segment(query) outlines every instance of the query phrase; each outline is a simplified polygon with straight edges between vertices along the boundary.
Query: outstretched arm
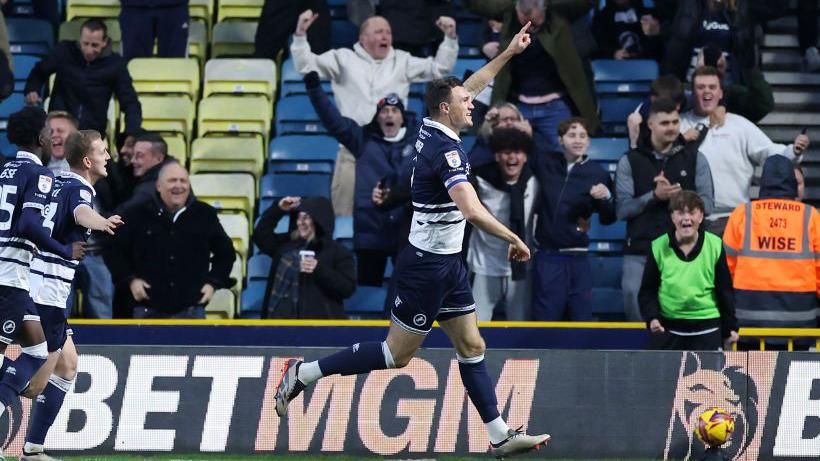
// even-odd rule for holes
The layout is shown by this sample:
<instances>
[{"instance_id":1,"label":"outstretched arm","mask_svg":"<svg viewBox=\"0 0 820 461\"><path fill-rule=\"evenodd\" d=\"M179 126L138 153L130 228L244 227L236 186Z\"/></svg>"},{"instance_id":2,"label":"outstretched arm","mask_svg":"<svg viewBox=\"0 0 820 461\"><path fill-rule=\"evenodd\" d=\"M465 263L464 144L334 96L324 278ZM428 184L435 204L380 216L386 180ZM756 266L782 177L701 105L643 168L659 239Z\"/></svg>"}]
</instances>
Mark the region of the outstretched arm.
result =
<instances>
[{"instance_id":1,"label":"outstretched arm","mask_svg":"<svg viewBox=\"0 0 820 461\"><path fill-rule=\"evenodd\" d=\"M474 99L498 73L509 60L514 56L521 53L528 47L531 42L530 34L527 32L531 24L529 21L513 38L508 47L492 60L472 75L464 82L464 86Z\"/></svg>"}]
</instances>

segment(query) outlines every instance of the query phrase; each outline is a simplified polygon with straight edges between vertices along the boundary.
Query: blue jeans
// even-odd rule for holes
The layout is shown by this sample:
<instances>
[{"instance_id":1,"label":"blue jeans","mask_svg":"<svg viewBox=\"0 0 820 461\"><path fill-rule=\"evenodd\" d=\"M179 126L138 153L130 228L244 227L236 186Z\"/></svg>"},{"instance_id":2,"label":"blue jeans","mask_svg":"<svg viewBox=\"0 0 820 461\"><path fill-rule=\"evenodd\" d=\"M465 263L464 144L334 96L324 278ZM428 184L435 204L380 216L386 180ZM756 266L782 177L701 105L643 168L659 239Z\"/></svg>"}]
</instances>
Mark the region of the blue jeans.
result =
<instances>
[{"instance_id":1,"label":"blue jeans","mask_svg":"<svg viewBox=\"0 0 820 461\"><path fill-rule=\"evenodd\" d=\"M83 258L78 266L76 271L75 284L83 293L83 304L82 308L83 316L87 318L93 318L108 319L112 318L113 286L111 275L101 255L88 255Z\"/></svg>"},{"instance_id":2,"label":"blue jeans","mask_svg":"<svg viewBox=\"0 0 820 461\"><path fill-rule=\"evenodd\" d=\"M533 320L542 321L559 321L563 320L580 321L587 321L592 320L592 287L591 266L587 254L561 254L544 251L538 251L535 256L533 267L533 289L532 314Z\"/></svg>"},{"instance_id":3,"label":"blue jeans","mask_svg":"<svg viewBox=\"0 0 820 461\"><path fill-rule=\"evenodd\" d=\"M557 131L559 124L572 116L570 109L562 97L544 104L528 104L520 102L516 103L524 118L528 120L532 126L536 152L557 152L561 151Z\"/></svg>"},{"instance_id":4,"label":"blue jeans","mask_svg":"<svg viewBox=\"0 0 820 461\"><path fill-rule=\"evenodd\" d=\"M197 305L189 307L178 312L170 313L163 310L144 306L136 306L133 310L133 318L138 319L155 319L159 318L170 319L206 319L205 308L206 307Z\"/></svg>"}]
</instances>

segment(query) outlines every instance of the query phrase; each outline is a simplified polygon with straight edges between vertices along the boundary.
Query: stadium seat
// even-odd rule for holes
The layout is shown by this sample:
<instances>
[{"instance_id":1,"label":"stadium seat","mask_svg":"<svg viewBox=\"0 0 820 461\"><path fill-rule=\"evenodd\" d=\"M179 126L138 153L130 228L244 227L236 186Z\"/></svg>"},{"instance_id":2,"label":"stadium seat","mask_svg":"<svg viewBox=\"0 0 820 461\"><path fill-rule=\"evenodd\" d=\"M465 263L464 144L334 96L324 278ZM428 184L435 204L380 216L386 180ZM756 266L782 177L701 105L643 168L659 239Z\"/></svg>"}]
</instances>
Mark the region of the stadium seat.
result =
<instances>
[{"instance_id":1,"label":"stadium seat","mask_svg":"<svg viewBox=\"0 0 820 461\"><path fill-rule=\"evenodd\" d=\"M247 286L242 293L240 307L240 316L243 318L259 318L262 310L262 304L264 300L264 293L267 283L265 280L252 280L248 282Z\"/></svg>"},{"instance_id":2,"label":"stadium seat","mask_svg":"<svg viewBox=\"0 0 820 461\"><path fill-rule=\"evenodd\" d=\"M618 94L622 95L635 94L644 95L649 93L651 81L658 77L658 63L653 60L592 60L591 65L594 77L595 90L599 95L608 94Z\"/></svg>"},{"instance_id":3,"label":"stadium seat","mask_svg":"<svg viewBox=\"0 0 820 461\"><path fill-rule=\"evenodd\" d=\"M161 96L147 95L138 95L141 104L143 121L142 126L145 130L162 133L165 138L176 137L184 140L186 147L185 158L187 158L187 145L192 136L192 132L194 120L194 106L189 97L184 95ZM121 115L121 126L124 126L124 115Z\"/></svg>"},{"instance_id":4,"label":"stadium seat","mask_svg":"<svg viewBox=\"0 0 820 461\"><path fill-rule=\"evenodd\" d=\"M278 165L292 163L297 164L311 162L327 163L332 169L334 164L339 146L338 140L329 136L315 135L288 135L275 137L271 142L269 148L269 156L270 168L275 172Z\"/></svg>"},{"instance_id":5,"label":"stadium seat","mask_svg":"<svg viewBox=\"0 0 820 461\"><path fill-rule=\"evenodd\" d=\"M309 99L306 95L297 95L281 98L276 105L276 136L281 136L287 134L307 134L326 133L326 129L319 119Z\"/></svg>"},{"instance_id":6,"label":"stadium seat","mask_svg":"<svg viewBox=\"0 0 820 461\"><path fill-rule=\"evenodd\" d=\"M452 75L460 79L463 79L465 74L468 70L474 72L478 70L486 64L486 60L482 59L458 59L452 71Z\"/></svg>"},{"instance_id":7,"label":"stadium seat","mask_svg":"<svg viewBox=\"0 0 820 461\"><path fill-rule=\"evenodd\" d=\"M192 190L197 198L210 204L220 210L242 211L248 217L252 218L256 195L256 191L253 176L246 174L224 174L209 173L205 174L193 174L190 178Z\"/></svg>"},{"instance_id":8,"label":"stadium seat","mask_svg":"<svg viewBox=\"0 0 820 461\"><path fill-rule=\"evenodd\" d=\"M178 133L161 133L168 147L168 155L169 155L177 160L184 166L188 164L188 145L184 136Z\"/></svg>"},{"instance_id":9,"label":"stadium seat","mask_svg":"<svg viewBox=\"0 0 820 461\"><path fill-rule=\"evenodd\" d=\"M268 59L211 59L206 64L205 70L204 97L208 97L212 94L258 94L265 95L269 101L273 100L277 83L276 66L274 62Z\"/></svg>"},{"instance_id":10,"label":"stadium seat","mask_svg":"<svg viewBox=\"0 0 820 461\"><path fill-rule=\"evenodd\" d=\"M248 133L261 135L266 139L269 131L271 116L271 105L264 96L252 95L237 96L215 95L202 99L199 104L198 120L199 134L204 135L211 133L222 133L233 134Z\"/></svg>"},{"instance_id":11,"label":"stadium seat","mask_svg":"<svg viewBox=\"0 0 820 461\"><path fill-rule=\"evenodd\" d=\"M615 97L611 98L602 98L598 101L601 114L601 121L604 132L609 135L617 135L622 136L627 133L626 120L629 114L635 110L643 101L643 97Z\"/></svg>"},{"instance_id":12,"label":"stadium seat","mask_svg":"<svg viewBox=\"0 0 820 461\"><path fill-rule=\"evenodd\" d=\"M47 55L49 50L54 45L54 36L52 25L47 21L43 19L10 17L6 19L6 23L11 53L15 55L20 54L25 54L41 56Z\"/></svg>"},{"instance_id":13,"label":"stadium seat","mask_svg":"<svg viewBox=\"0 0 820 461\"><path fill-rule=\"evenodd\" d=\"M426 113L423 99L419 97L414 97L412 96L408 98L407 111L412 112L416 115L416 120L420 120L424 117Z\"/></svg>"},{"instance_id":14,"label":"stadium seat","mask_svg":"<svg viewBox=\"0 0 820 461\"><path fill-rule=\"evenodd\" d=\"M243 261L247 260L248 251L250 243L250 239L249 224L247 216L242 214L230 214L220 213L218 216L223 228L232 241L234 248L241 257Z\"/></svg>"},{"instance_id":15,"label":"stadium seat","mask_svg":"<svg viewBox=\"0 0 820 461\"><path fill-rule=\"evenodd\" d=\"M259 19L264 1L265 0L219 0L217 8L217 21L220 22L229 19Z\"/></svg>"},{"instance_id":16,"label":"stadium seat","mask_svg":"<svg viewBox=\"0 0 820 461\"><path fill-rule=\"evenodd\" d=\"M616 171L618 161L629 150L629 143L628 138L591 138L588 153L590 159L601 164L605 169L611 173Z\"/></svg>"},{"instance_id":17,"label":"stadium seat","mask_svg":"<svg viewBox=\"0 0 820 461\"><path fill-rule=\"evenodd\" d=\"M346 19L339 20L331 20L331 49L342 48L351 48L358 40L359 32L358 27Z\"/></svg>"},{"instance_id":18,"label":"stadium seat","mask_svg":"<svg viewBox=\"0 0 820 461\"><path fill-rule=\"evenodd\" d=\"M358 286L353 295L344 302L346 312L352 317L370 317L381 318L384 310L384 303L387 296L387 288L383 287Z\"/></svg>"},{"instance_id":19,"label":"stadium seat","mask_svg":"<svg viewBox=\"0 0 820 461\"><path fill-rule=\"evenodd\" d=\"M482 58L481 48L486 41L485 31L487 28L486 21L459 21L457 26L459 45L459 58Z\"/></svg>"},{"instance_id":20,"label":"stadium seat","mask_svg":"<svg viewBox=\"0 0 820 461\"><path fill-rule=\"evenodd\" d=\"M463 135L465 136L461 136L462 144L463 148L466 153L469 153L475 144L477 137L474 135Z\"/></svg>"},{"instance_id":21,"label":"stadium seat","mask_svg":"<svg viewBox=\"0 0 820 461\"><path fill-rule=\"evenodd\" d=\"M591 256L590 260L592 281L593 285L592 292L592 307L593 315L602 319L611 320L621 320L624 315L623 295L621 289L621 283L623 260L623 256Z\"/></svg>"},{"instance_id":22,"label":"stadium seat","mask_svg":"<svg viewBox=\"0 0 820 461\"><path fill-rule=\"evenodd\" d=\"M294 67L293 59L290 57L283 62L281 68L281 79L282 83L280 92L282 97L287 96L301 94L306 94L306 89L303 81L303 77ZM330 81L324 80L320 82L326 93L332 94L332 87Z\"/></svg>"},{"instance_id":23,"label":"stadium seat","mask_svg":"<svg viewBox=\"0 0 820 461\"><path fill-rule=\"evenodd\" d=\"M204 21L202 30L205 31L210 29L212 21L214 9L214 0L189 0L189 16L191 20L189 26L193 26L193 24L200 22L195 20L199 20ZM189 34L193 32L190 30Z\"/></svg>"},{"instance_id":24,"label":"stadium seat","mask_svg":"<svg viewBox=\"0 0 820 461\"><path fill-rule=\"evenodd\" d=\"M258 280L267 280L271 268L272 260L270 256L263 254L256 254L258 255L251 256L248 261L248 267L247 272L249 281Z\"/></svg>"},{"instance_id":25,"label":"stadium seat","mask_svg":"<svg viewBox=\"0 0 820 461\"><path fill-rule=\"evenodd\" d=\"M226 289L219 289L215 291L213 296L205 308L206 318L209 319L230 319L234 318L236 310L236 301L234 293L230 290Z\"/></svg>"},{"instance_id":26,"label":"stadium seat","mask_svg":"<svg viewBox=\"0 0 820 461\"><path fill-rule=\"evenodd\" d=\"M208 26L204 23L198 20L192 20L189 22L188 53L189 58L196 58L200 68L204 67L207 58L208 36Z\"/></svg>"},{"instance_id":27,"label":"stadium seat","mask_svg":"<svg viewBox=\"0 0 820 461\"><path fill-rule=\"evenodd\" d=\"M58 34L58 40L63 41L67 40L74 41L79 40L82 23L86 20L79 18L71 20L68 20L60 24ZM121 30L118 19L115 18L103 19L107 29L107 34L112 45L112 49L116 52L121 52Z\"/></svg>"},{"instance_id":28,"label":"stadium seat","mask_svg":"<svg viewBox=\"0 0 820 461\"><path fill-rule=\"evenodd\" d=\"M410 85L409 95L419 97L423 100L426 90L426 82L415 82Z\"/></svg>"},{"instance_id":29,"label":"stadium seat","mask_svg":"<svg viewBox=\"0 0 820 461\"><path fill-rule=\"evenodd\" d=\"M598 214L594 214L591 221L588 236L590 241L589 248L590 251L600 253L619 253L623 251L626 238L626 222L619 220L606 226L599 223Z\"/></svg>"},{"instance_id":30,"label":"stadium seat","mask_svg":"<svg viewBox=\"0 0 820 461\"><path fill-rule=\"evenodd\" d=\"M232 21L230 22L222 22L215 25L213 29L212 48L211 55L213 58L222 57L230 57L251 56L254 52L254 40L258 24L257 22L243 21Z\"/></svg>"},{"instance_id":31,"label":"stadium seat","mask_svg":"<svg viewBox=\"0 0 820 461\"><path fill-rule=\"evenodd\" d=\"M132 58L128 64L128 69L133 81L134 87L138 94L184 94L189 96L192 101L197 101L200 87L200 81L199 66L197 60L192 58Z\"/></svg>"},{"instance_id":32,"label":"stadium seat","mask_svg":"<svg viewBox=\"0 0 820 461\"><path fill-rule=\"evenodd\" d=\"M16 55L14 58L14 91L19 92L24 92L26 80L34 67L40 60L41 57L29 55Z\"/></svg>"},{"instance_id":33,"label":"stadium seat","mask_svg":"<svg viewBox=\"0 0 820 461\"><path fill-rule=\"evenodd\" d=\"M22 93L12 93L10 97L0 102L0 130L5 131L7 127L8 118L9 118L11 114L18 111L24 107L24 97Z\"/></svg>"},{"instance_id":34,"label":"stadium seat","mask_svg":"<svg viewBox=\"0 0 820 461\"><path fill-rule=\"evenodd\" d=\"M327 174L309 173L284 173L278 174L270 173L263 176L260 185L260 213L275 201L282 197L289 196L300 196L304 197L313 196L319 196L330 197L330 189L331 175Z\"/></svg>"},{"instance_id":35,"label":"stadium seat","mask_svg":"<svg viewBox=\"0 0 820 461\"><path fill-rule=\"evenodd\" d=\"M204 172L232 172L252 174L257 179L261 176L264 165L263 160L264 156L262 146L258 139L247 137L235 137L208 137L194 139L191 150L191 163L190 170L192 174Z\"/></svg>"},{"instance_id":36,"label":"stadium seat","mask_svg":"<svg viewBox=\"0 0 820 461\"><path fill-rule=\"evenodd\" d=\"M66 7L66 22L76 18L118 18L120 11L120 4L119 0L68 0Z\"/></svg>"}]
</instances>

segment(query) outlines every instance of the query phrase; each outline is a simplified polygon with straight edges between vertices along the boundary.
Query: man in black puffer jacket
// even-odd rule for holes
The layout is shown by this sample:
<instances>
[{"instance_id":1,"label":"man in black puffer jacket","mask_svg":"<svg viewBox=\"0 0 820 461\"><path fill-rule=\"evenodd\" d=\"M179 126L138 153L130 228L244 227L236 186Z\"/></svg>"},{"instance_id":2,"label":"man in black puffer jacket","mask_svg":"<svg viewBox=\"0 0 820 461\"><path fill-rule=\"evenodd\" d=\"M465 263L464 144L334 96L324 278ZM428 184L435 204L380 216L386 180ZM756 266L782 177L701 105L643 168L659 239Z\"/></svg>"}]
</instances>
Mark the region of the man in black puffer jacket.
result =
<instances>
[{"instance_id":1,"label":"man in black puffer jacket","mask_svg":"<svg viewBox=\"0 0 820 461\"><path fill-rule=\"evenodd\" d=\"M47 56L35 65L28 77L25 87L26 102L33 105L41 102L40 92L47 83L50 75L57 73L51 95L49 111L63 110L68 112L79 120L79 130L91 129L102 133L106 133L108 105L112 95L116 97L125 116L125 132L129 135L138 134L141 130L142 117L141 106L133 86L132 80L127 68L127 62L116 53L112 52L105 24L97 19L91 19L83 23L79 41L63 41L52 48Z\"/></svg>"}]
</instances>

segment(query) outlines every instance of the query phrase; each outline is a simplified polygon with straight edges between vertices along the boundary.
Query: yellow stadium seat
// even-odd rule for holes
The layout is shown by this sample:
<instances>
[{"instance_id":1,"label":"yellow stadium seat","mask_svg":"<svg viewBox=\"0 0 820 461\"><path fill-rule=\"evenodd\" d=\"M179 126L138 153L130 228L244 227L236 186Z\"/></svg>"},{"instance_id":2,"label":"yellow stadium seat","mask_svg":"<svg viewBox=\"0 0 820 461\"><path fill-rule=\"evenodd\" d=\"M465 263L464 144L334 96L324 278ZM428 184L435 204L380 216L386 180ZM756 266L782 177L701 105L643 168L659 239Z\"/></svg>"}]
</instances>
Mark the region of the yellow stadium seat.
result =
<instances>
[{"instance_id":1,"label":"yellow stadium seat","mask_svg":"<svg viewBox=\"0 0 820 461\"><path fill-rule=\"evenodd\" d=\"M148 131L168 133L179 133L183 135L186 141L190 140L195 116L194 105L188 96L178 95L165 96L139 95L142 108L143 128Z\"/></svg>"},{"instance_id":2,"label":"yellow stadium seat","mask_svg":"<svg viewBox=\"0 0 820 461\"><path fill-rule=\"evenodd\" d=\"M246 265L247 265L240 255L237 255L232 266L230 277L237 281L236 283L231 289L237 297L241 296L243 278L245 277Z\"/></svg>"},{"instance_id":3,"label":"yellow stadium seat","mask_svg":"<svg viewBox=\"0 0 820 461\"><path fill-rule=\"evenodd\" d=\"M160 133L168 146L168 155L178 160L184 167L187 163L188 157L188 145L187 141L183 135L179 133Z\"/></svg>"},{"instance_id":4,"label":"yellow stadium seat","mask_svg":"<svg viewBox=\"0 0 820 461\"><path fill-rule=\"evenodd\" d=\"M234 318L236 310L236 296L231 290L225 289L220 289L215 291L213 296L205 308L206 318L215 320L224 319L230 319Z\"/></svg>"},{"instance_id":5,"label":"yellow stadium seat","mask_svg":"<svg viewBox=\"0 0 820 461\"><path fill-rule=\"evenodd\" d=\"M275 62L268 59L211 59L206 63L205 72L204 97L214 94L263 94L272 102L276 88L277 75Z\"/></svg>"},{"instance_id":6,"label":"yellow stadium seat","mask_svg":"<svg viewBox=\"0 0 820 461\"><path fill-rule=\"evenodd\" d=\"M213 17L214 5L214 0L189 0L189 17L192 19L204 20L209 29Z\"/></svg>"},{"instance_id":7,"label":"yellow stadium seat","mask_svg":"<svg viewBox=\"0 0 820 461\"><path fill-rule=\"evenodd\" d=\"M258 180L264 168L264 147L258 138L233 137L210 137L198 138L193 141L191 152L191 165L190 172L194 174L204 172L241 172L250 173Z\"/></svg>"},{"instance_id":8,"label":"yellow stadium seat","mask_svg":"<svg viewBox=\"0 0 820 461\"><path fill-rule=\"evenodd\" d=\"M200 69L202 69L205 63L207 56L207 47L208 43L207 30L208 26L204 23L198 20L193 20L189 22L189 42L188 51L189 57L196 58L199 64Z\"/></svg>"},{"instance_id":9,"label":"yellow stadium seat","mask_svg":"<svg viewBox=\"0 0 820 461\"><path fill-rule=\"evenodd\" d=\"M260 17L264 0L220 0L217 9L217 21L220 22L226 19L255 19Z\"/></svg>"},{"instance_id":10,"label":"yellow stadium seat","mask_svg":"<svg viewBox=\"0 0 820 461\"><path fill-rule=\"evenodd\" d=\"M200 100L197 122L200 136L216 133L261 135L263 144L267 146L272 114L272 103L264 96L249 95L245 96L228 96L216 95Z\"/></svg>"},{"instance_id":11,"label":"yellow stadium seat","mask_svg":"<svg viewBox=\"0 0 820 461\"><path fill-rule=\"evenodd\" d=\"M218 216L223 228L232 241L234 248L241 257L242 261L246 260L250 241L249 226L249 221L246 215L241 214L228 214L220 213Z\"/></svg>"},{"instance_id":12,"label":"yellow stadium seat","mask_svg":"<svg viewBox=\"0 0 820 461\"><path fill-rule=\"evenodd\" d=\"M120 11L120 2L117 0L68 0L66 7L66 20L69 21L75 18L118 18Z\"/></svg>"},{"instance_id":13,"label":"yellow stadium seat","mask_svg":"<svg viewBox=\"0 0 820 461\"><path fill-rule=\"evenodd\" d=\"M219 210L230 210L243 212L248 217L253 216L253 209L256 199L256 190L253 176L241 173L223 174L208 173L206 174L195 174L190 177L192 190L197 198L210 204Z\"/></svg>"},{"instance_id":14,"label":"yellow stadium seat","mask_svg":"<svg viewBox=\"0 0 820 461\"><path fill-rule=\"evenodd\" d=\"M257 28L257 22L243 21L231 21L214 24L213 31L211 56L215 58L222 56L228 57L243 56L251 56L254 52L254 40Z\"/></svg>"},{"instance_id":15,"label":"yellow stadium seat","mask_svg":"<svg viewBox=\"0 0 820 461\"><path fill-rule=\"evenodd\" d=\"M67 40L74 41L79 40L82 24L86 19L74 19L61 23L59 27L58 38L61 42ZM107 34L112 44L112 48L116 53L121 53L121 29L118 19L103 19L107 29Z\"/></svg>"},{"instance_id":16,"label":"yellow stadium seat","mask_svg":"<svg viewBox=\"0 0 820 461\"><path fill-rule=\"evenodd\" d=\"M128 64L128 69L133 81L134 87L138 94L187 94L192 101L197 99L200 86L199 82L200 77L198 60L191 58L134 58Z\"/></svg>"}]
</instances>

